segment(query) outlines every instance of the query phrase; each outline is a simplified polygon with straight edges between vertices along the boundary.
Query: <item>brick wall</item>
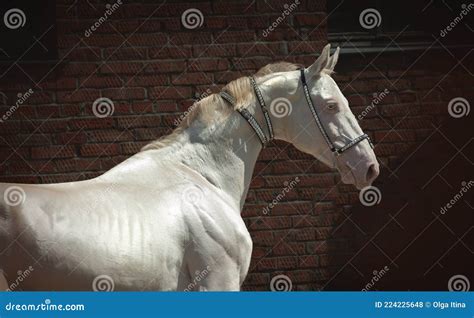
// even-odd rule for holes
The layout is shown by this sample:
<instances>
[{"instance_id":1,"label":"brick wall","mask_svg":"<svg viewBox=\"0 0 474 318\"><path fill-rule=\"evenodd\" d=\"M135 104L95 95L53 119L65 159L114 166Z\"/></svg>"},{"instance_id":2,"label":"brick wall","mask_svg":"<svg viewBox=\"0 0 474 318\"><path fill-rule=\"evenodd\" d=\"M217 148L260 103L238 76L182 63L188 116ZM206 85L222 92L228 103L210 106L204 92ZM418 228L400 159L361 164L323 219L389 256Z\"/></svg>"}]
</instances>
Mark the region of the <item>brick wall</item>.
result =
<instances>
[{"instance_id":1,"label":"brick wall","mask_svg":"<svg viewBox=\"0 0 474 318\"><path fill-rule=\"evenodd\" d=\"M219 91L220 87L235 78L252 73L261 66L279 60L310 64L327 41L325 2L300 0L300 5L274 30L264 37L263 32L280 16L286 1L255 1L176 2L159 5L149 2L122 5L95 31L87 37L84 33L105 11L104 4L91 7L87 2L57 1L57 39L60 60L50 65L30 65L21 70L15 65L2 80L0 87L3 99L0 113L4 114L22 93L32 88L34 93L8 120L0 124L1 182L46 183L82 180L99 175L135 153L146 143L172 131L174 121L201 95ZM281 273L291 277L294 290L322 289L336 274L347 256L353 253L352 236L337 230L353 204L358 204L358 195L351 186L342 185L337 174L287 144L276 142L261 153L243 215L254 241L254 250L250 273L244 287L248 290L268 290L271 278ZM360 123L377 144L376 152L385 166L379 183L383 184L384 175L406 151L420 143L446 115L446 102L455 95L463 94L467 87L466 74L460 68L445 75L453 61L446 62L443 70L427 72L430 63L438 65L437 57L421 59L425 64L410 66L408 55L380 55L367 67L369 57L343 54L336 78L358 116L375 98L372 94L390 90L375 109L369 112ZM195 30L184 29L180 15L189 8L197 8L204 14L204 24ZM109 97L114 103L114 114L105 118L97 118L92 111L92 104L98 97ZM300 182L267 215L263 210L296 176ZM422 52L416 52L412 61Z\"/></svg>"}]
</instances>

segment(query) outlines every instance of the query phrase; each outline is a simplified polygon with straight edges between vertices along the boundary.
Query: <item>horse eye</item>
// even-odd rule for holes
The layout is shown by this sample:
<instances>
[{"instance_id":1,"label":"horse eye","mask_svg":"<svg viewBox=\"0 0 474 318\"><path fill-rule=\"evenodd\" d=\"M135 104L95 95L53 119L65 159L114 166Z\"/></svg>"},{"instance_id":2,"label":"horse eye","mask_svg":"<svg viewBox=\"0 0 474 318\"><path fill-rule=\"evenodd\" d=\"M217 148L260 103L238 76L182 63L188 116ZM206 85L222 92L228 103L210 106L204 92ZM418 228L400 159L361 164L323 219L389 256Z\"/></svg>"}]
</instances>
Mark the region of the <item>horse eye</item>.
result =
<instances>
[{"instance_id":1,"label":"horse eye","mask_svg":"<svg viewBox=\"0 0 474 318\"><path fill-rule=\"evenodd\" d=\"M327 109L330 110L335 110L337 108L337 104L335 103L331 103L327 105Z\"/></svg>"}]
</instances>

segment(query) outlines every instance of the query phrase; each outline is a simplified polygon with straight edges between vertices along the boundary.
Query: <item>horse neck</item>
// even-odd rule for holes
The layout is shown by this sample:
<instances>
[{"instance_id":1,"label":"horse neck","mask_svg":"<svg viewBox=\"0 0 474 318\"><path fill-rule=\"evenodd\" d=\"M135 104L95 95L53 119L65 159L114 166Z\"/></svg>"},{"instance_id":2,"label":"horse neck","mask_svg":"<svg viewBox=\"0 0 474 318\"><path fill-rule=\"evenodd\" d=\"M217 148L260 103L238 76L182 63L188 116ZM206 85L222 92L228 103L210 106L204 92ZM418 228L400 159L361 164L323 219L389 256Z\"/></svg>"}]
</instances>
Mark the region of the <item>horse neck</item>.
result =
<instances>
[{"instance_id":1,"label":"horse neck","mask_svg":"<svg viewBox=\"0 0 474 318\"><path fill-rule=\"evenodd\" d=\"M203 176L209 182L229 195L237 206L242 209L246 198L256 162L262 147L260 141L248 124L237 111L232 111L225 120L219 121L204 125L198 119L182 133L188 136L182 144L180 155L181 162ZM263 116L257 115L259 122L263 124Z\"/></svg>"}]
</instances>

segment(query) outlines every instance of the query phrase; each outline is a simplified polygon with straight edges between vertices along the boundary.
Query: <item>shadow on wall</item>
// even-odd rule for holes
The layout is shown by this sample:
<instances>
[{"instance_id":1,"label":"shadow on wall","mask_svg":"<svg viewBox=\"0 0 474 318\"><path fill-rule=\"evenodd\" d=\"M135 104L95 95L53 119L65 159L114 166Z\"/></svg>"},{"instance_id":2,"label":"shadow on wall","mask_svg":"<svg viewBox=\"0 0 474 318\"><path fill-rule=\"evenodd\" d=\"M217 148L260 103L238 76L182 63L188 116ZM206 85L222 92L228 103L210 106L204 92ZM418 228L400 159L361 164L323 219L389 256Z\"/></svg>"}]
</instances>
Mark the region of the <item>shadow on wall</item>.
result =
<instances>
[{"instance_id":1,"label":"shadow on wall","mask_svg":"<svg viewBox=\"0 0 474 318\"><path fill-rule=\"evenodd\" d=\"M457 288L463 288L473 281L474 226L473 217L474 202L473 198L474 188L473 164L474 144L468 127L473 127L472 115L457 119L451 118L434 130L427 140L416 147L400 158L392 171L387 170L375 185L380 189L382 196L380 204L370 207L361 205L353 207L350 214L352 220L357 226L347 223L341 230L354 239L353 252L333 280L328 283L326 290L441 290L456 289L456 286L448 285L449 280L457 275L463 275L462 282Z\"/></svg>"}]
</instances>

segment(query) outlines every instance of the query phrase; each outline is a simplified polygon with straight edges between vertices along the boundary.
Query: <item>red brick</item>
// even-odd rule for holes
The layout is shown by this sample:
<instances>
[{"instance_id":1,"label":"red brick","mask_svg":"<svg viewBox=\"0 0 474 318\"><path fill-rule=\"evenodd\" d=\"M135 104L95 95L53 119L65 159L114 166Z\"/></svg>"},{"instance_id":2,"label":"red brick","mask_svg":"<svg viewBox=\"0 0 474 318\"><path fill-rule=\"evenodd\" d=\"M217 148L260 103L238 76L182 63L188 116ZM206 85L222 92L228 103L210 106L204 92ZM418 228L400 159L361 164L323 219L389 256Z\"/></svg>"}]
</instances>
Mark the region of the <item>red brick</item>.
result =
<instances>
[{"instance_id":1,"label":"red brick","mask_svg":"<svg viewBox=\"0 0 474 318\"><path fill-rule=\"evenodd\" d=\"M182 45L178 46L167 46L153 47L148 49L150 58L153 59L181 59L188 58L192 56L192 50L191 46L185 46Z\"/></svg>"},{"instance_id":2,"label":"red brick","mask_svg":"<svg viewBox=\"0 0 474 318\"><path fill-rule=\"evenodd\" d=\"M199 58L201 59L193 59L188 61L188 71L218 71L225 70L229 69L229 64L227 60L223 59L205 59Z\"/></svg>"},{"instance_id":3,"label":"red brick","mask_svg":"<svg viewBox=\"0 0 474 318\"><path fill-rule=\"evenodd\" d=\"M99 65L92 64L88 63L69 63L60 68L61 73L65 75L66 76L73 76L82 75L89 76L95 74L97 74L99 69Z\"/></svg>"},{"instance_id":4,"label":"red brick","mask_svg":"<svg viewBox=\"0 0 474 318\"><path fill-rule=\"evenodd\" d=\"M156 73L160 74L163 73L177 72L181 72L185 70L186 64L184 61L168 60L160 60L162 61L148 63L147 66L147 72Z\"/></svg>"},{"instance_id":5,"label":"red brick","mask_svg":"<svg viewBox=\"0 0 474 318\"><path fill-rule=\"evenodd\" d=\"M140 114L143 113L152 113L153 111L153 105L152 103L148 101L149 102L134 102L132 105L132 112Z\"/></svg>"},{"instance_id":6,"label":"red brick","mask_svg":"<svg viewBox=\"0 0 474 318\"><path fill-rule=\"evenodd\" d=\"M92 76L90 77L86 77L79 79L79 85L80 87L91 88L103 88L118 87L122 87L124 83L125 82L118 77L114 76L104 76L100 77L96 76Z\"/></svg>"},{"instance_id":7,"label":"red brick","mask_svg":"<svg viewBox=\"0 0 474 318\"><path fill-rule=\"evenodd\" d=\"M312 13L310 14L298 14L294 16L296 24L299 26L308 26L312 27L321 26L325 25L326 21L326 14L322 13L318 14Z\"/></svg>"},{"instance_id":8,"label":"red brick","mask_svg":"<svg viewBox=\"0 0 474 318\"><path fill-rule=\"evenodd\" d=\"M206 84L210 84L214 81L212 81L212 77L210 74L202 72L198 72L200 73L184 73L179 75L173 76L172 77L172 84L175 85Z\"/></svg>"},{"instance_id":9,"label":"red brick","mask_svg":"<svg viewBox=\"0 0 474 318\"><path fill-rule=\"evenodd\" d=\"M156 99L180 99L188 97L192 96L191 95L191 90L189 87L173 86L164 86L160 87L155 87L148 90L149 98Z\"/></svg>"},{"instance_id":10,"label":"red brick","mask_svg":"<svg viewBox=\"0 0 474 318\"><path fill-rule=\"evenodd\" d=\"M106 89L102 90L102 96L104 97L108 97L113 100L127 100L140 99L144 99L146 95L146 90L143 88L112 88L110 89Z\"/></svg>"},{"instance_id":11,"label":"red brick","mask_svg":"<svg viewBox=\"0 0 474 318\"><path fill-rule=\"evenodd\" d=\"M187 32L183 33L179 32L173 32L173 33L170 37L170 44L178 46L182 45L195 44L209 44L213 42L212 39L212 34L207 32L198 32L200 33L192 32Z\"/></svg>"},{"instance_id":12,"label":"red brick","mask_svg":"<svg viewBox=\"0 0 474 318\"><path fill-rule=\"evenodd\" d=\"M113 119L109 117L107 118L97 118L77 119L73 119L68 122L68 126L72 129L74 130L81 129L103 129L108 128L113 126Z\"/></svg>"},{"instance_id":13,"label":"red brick","mask_svg":"<svg viewBox=\"0 0 474 318\"><path fill-rule=\"evenodd\" d=\"M155 116L149 116L139 115L137 116L133 116L121 117L117 119L117 123L118 127L128 129L136 127L158 127L161 121L159 116L153 115Z\"/></svg>"},{"instance_id":14,"label":"red brick","mask_svg":"<svg viewBox=\"0 0 474 318\"><path fill-rule=\"evenodd\" d=\"M163 46L167 44L167 35L163 33L145 34L136 33L134 36L128 38L127 41L128 44L134 46L155 47Z\"/></svg>"},{"instance_id":15,"label":"red brick","mask_svg":"<svg viewBox=\"0 0 474 318\"><path fill-rule=\"evenodd\" d=\"M48 147L35 147L31 148L31 157L34 159L40 159L61 158L66 158L75 156L75 148L72 146L50 146Z\"/></svg>"},{"instance_id":16,"label":"red brick","mask_svg":"<svg viewBox=\"0 0 474 318\"><path fill-rule=\"evenodd\" d=\"M147 53L145 48L133 47L132 48L128 47L121 47L119 48L111 48L105 49L104 54L105 61L106 60L145 60L147 57Z\"/></svg>"},{"instance_id":17,"label":"red brick","mask_svg":"<svg viewBox=\"0 0 474 318\"><path fill-rule=\"evenodd\" d=\"M233 1L218 0L213 2L213 11L217 14L228 15L232 16L237 12L247 15L255 12L255 4L253 1L249 0L237 1L233 0Z\"/></svg>"},{"instance_id":18,"label":"red brick","mask_svg":"<svg viewBox=\"0 0 474 318\"><path fill-rule=\"evenodd\" d=\"M45 80L38 84L43 89L71 89L76 88L77 84L77 82L76 78L72 78L62 77L61 78L60 80L56 79L52 80Z\"/></svg>"},{"instance_id":19,"label":"red brick","mask_svg":"<svg viewBox=\"0 0 474 318\"><path fill-rule=\"evenodd\" d=\"M147 143L148 145L148 142L132 142L134 143L129 143L121 144L121 153L129 155L132 155L139 152L143 146L144 147Z\"/></svg>"},{"instance_id":20,"label":"red brick","mask_svg":"<svg viewBox=\"0 0 474 318\"><path fill-rule=\"evenodd\" d=\"M89 101L93 101L100 97L100 92L97 90L89 89L85 89L84 88L70 92L57 92L57 102L62 103L80 102Z\"/></svg>"},{"instance_id":21,"label":"red brick","mask_svg":"<svg viewBox=\"0 0 474 318\"><path fill-rule=\"evenodd\" d=\"M103 74L115 75L116 74L120 75L123 74L129 74L136 75L136 74L144 72L144 70L147 66L147 64L145 64L137 62L127 62L129 63L121 62L108 62L105 64L101 65L100 69L100 73Z\"/></svg>"},{"instance_id":22,"label":"red brick","mask_svg":"<svg viewBox=\"0 0 474 318\"><path fill-rule=\"evenodd\" d=\"M54 163L55 170L58 172L77 172L88 171L101 170L101 161L96 158L70 158L72 159L67 159L55 160Z\"/></svg>"},{"instance_id":23,"label":"red brick","mask_svg":"<svg viewBox=\"0 0 474 318\"><path fill-rule=\"evenodd\" d=\"M113 144L86 144L81 146L80 148L80 152L81 156L90 157L111 156L119 154L119 145L115 143L111 143Z\"/></svg>"},{"instance_id":24,"label":"red brick","mask_svg":"<svg viewBox=\"0 0 474 318\"><path fill-rule=\"evenodd\" d=\"M115 34L92 34L92 36L88 37L83 37L81 40L85 42L87 46L94 47L117 47L123 45L125 41L125 39L123 36Z\"/></svg>"},{"instance_id":25,"label":"red brick","mask_svg":"<svg viewBox=\"0 0 474 318\"><path fill-rule=\"evenodd\" d=\"M193 45L193 56L198 58L206 56L207 57L227 57L236 55L236 44L224 44L215 43L208 45Z\"/></svg>"},{"instance_id":26,"label":"red brick","mask_svg":"<svg viewBox=\"0 0 474 318\"><path fill-rule=\"evenodd\" d=\"M85 48L78 47L71 51L70 52L70 48L66 49L58 54L63 55L67 54L68 58L68 59L76 61L101 61L102 59L101 53L100 49L89 47Z\"/></svg>"}]
</instances>

